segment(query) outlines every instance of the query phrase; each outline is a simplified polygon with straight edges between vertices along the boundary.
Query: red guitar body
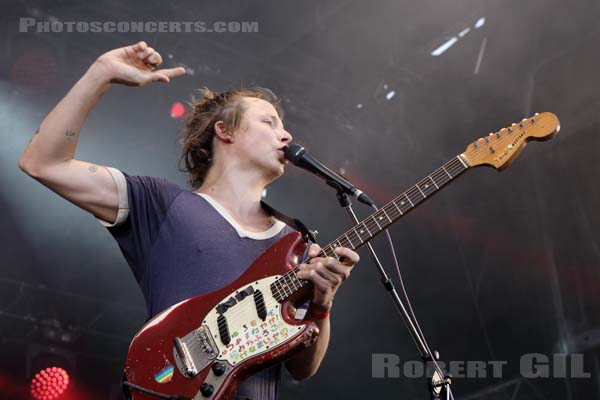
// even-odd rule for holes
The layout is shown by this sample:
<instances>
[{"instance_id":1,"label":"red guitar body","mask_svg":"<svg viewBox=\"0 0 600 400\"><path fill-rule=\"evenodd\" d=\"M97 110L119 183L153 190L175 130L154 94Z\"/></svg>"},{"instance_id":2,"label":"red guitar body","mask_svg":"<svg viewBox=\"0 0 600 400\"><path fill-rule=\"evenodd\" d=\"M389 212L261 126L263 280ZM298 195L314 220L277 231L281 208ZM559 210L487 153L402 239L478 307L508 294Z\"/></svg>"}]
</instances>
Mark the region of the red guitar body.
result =
<instances>
[{"instance_id":1,"label":"red guitar body","mask_svg":"<svg viewBox=\"0 0 600 400\"><path fill-rule=\"evenodd\" d=\"M273 282L296 266L307 245L298 232L287 235L260 255L242 276L224 288L185 300L160 313L147 323L135 336L129 348L125 369L126 382L162 394L182 396L191 399L231 399L241 382L250 375L285 359L314 342L319 332L314 322L294 319L292 302L303 301L311 294L305 289L292 299L277 300L271 291ZM135 387L130 387L130 393L133 400L149 400L157 398Z\"/></svg>"}]
</instances>

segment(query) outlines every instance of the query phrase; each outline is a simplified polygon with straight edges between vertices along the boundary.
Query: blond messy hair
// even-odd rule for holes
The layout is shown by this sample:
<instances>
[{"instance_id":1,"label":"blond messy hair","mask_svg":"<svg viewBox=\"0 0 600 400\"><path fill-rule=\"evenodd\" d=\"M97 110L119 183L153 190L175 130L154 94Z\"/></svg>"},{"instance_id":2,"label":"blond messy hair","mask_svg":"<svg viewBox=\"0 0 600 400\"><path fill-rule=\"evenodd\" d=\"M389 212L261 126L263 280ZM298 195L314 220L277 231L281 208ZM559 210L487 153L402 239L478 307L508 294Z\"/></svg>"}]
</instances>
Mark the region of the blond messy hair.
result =
<instances>
[{"instance_id":1,"label":"blond messy hair","mask_svg":"<svg viewBox=\"0 0 600 400\"><path fill-rule=\"evenodd\" d=\"M198 98L193 98L191 103L192 109L187 118L182 139L182 154L179 162L181 170L190 174L188 181L194 189L202 185L213 163L213 140L215 135L214 126L216 122L223 121L226 131L234 131L239 128L247 106L243 99L248 97L261 99L273 104L280 118L283 118L283 112L280 104L280 100L271 90L260 87L251 87L229 90L219 93L213 92L205 87Z\"/></svg>"}]
</instances>

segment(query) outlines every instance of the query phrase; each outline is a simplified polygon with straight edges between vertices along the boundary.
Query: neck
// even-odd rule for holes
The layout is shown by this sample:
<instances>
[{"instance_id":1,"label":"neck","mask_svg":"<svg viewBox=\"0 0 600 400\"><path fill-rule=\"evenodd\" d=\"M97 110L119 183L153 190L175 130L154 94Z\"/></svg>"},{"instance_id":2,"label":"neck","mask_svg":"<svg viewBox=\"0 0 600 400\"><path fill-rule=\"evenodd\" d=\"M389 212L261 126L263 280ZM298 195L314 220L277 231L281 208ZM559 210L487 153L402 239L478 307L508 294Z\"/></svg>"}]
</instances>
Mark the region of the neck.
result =
<instances>
[{"instance_id":1,"label":"neck","mask_svg":"<svg viewBox=\"0 0 600 400\"><path fill-rule=\"evenodd\" d=\"M232 166L227 167L218 165L213 165L203 183L196 191L208 194L238 217L245 218L264 214L260 204L263 190L267 183L264 179L253 171L247 171L241 170Z\"/></svg>"}]
</instances>

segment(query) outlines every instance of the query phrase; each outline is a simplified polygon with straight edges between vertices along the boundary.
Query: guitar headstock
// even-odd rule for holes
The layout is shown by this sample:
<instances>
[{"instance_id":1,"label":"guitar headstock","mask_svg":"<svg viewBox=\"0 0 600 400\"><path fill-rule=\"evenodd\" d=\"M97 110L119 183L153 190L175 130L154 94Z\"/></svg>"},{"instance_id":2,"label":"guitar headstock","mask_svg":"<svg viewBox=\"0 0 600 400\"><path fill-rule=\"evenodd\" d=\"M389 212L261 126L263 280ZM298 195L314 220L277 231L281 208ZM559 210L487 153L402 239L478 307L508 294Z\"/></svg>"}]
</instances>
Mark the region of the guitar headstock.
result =
<instances>
[{"instance_id":1,"label":"guitar headstock","mask_svg":"<svg viewBox=\"0 0 600 400\"><path fill-rule=\"evenodd\" d=\"M552 113L546 112L540 114L536 114L532 117L524 119L519 123L515 123L508 127L477 140L469 145L461 156L466 161L469 166L474 167L480 165L489 165L501 170L507 167L519 154L530 140L543 141L551 139L560 129L560 123L556 115Z\"/></svg>"}]
</instances>

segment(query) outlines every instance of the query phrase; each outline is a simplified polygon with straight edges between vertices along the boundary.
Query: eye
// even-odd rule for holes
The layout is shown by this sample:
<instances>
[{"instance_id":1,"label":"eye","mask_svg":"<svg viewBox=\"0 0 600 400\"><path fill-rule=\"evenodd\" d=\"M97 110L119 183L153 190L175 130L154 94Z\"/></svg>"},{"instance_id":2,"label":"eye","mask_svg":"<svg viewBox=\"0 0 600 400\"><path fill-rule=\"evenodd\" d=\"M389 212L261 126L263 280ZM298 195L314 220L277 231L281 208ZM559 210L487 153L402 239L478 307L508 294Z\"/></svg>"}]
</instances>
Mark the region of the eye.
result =
<instances>
[{"instance_id":1,"label":"eye","mask_svg":"<svg viewBox=\"0 0 600 400\"><path fill-rule=\"evenodd\" d=\"M266 120L262 121L264 122L268 124L270 125L268 126L273 126L273 121L271 120Z\"/></svg>"}]
</instances>

